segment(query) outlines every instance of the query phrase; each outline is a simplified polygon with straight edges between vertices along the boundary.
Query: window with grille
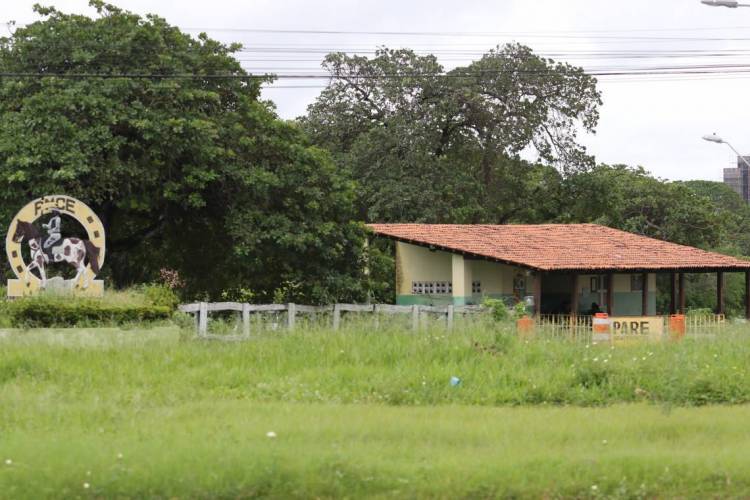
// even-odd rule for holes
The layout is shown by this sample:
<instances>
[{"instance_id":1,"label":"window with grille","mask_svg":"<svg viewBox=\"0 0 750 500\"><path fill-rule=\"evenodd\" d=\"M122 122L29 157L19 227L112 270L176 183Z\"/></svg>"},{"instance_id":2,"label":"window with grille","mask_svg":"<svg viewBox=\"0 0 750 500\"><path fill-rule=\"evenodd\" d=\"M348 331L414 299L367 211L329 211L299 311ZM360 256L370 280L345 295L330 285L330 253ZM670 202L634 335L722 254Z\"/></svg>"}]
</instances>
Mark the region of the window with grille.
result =
<instances>
[{"instance_id":1,"label":"window with grille","mask_svg":"<svg viewBox=\"0 0 750 500\"><path fill-rule=\"evenodd\" d=\"M472 284L472 294L480 294L482 293L481 282L479 281L473 281Z\"/></svg>"},{"instance_id":2,"label":"window with grille","mask_svg":"<svg viewBox=\"0 0 750 500\"><path fill-rule=\"evenodd\" d=\"M412 282L412 294L417 295L429 295L438 294L442 295L447 294L452 294L452 282L442 281L438 281L418 282Z\"/></svg>"}]
</instances>

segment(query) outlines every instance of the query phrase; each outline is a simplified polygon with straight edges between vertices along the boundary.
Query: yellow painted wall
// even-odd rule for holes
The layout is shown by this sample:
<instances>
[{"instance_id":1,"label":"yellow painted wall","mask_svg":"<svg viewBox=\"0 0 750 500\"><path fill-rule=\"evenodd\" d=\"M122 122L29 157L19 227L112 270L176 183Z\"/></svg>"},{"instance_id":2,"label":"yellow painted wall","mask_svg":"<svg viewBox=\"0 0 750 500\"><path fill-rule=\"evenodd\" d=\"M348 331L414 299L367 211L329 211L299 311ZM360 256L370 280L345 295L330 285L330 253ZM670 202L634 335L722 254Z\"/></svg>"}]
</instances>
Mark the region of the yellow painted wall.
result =
<instances>
[{"instance_id":1,"label":"yellow painted wall","mask_svg":"<svg viewBox=\"0 0 750 500\"><path fill-rule=\"evenodd\" d=\"M396 287L398 295L408 295L412 293L412 281L452 281L452 259L454 254L441 251L431 251L427 248L400 242L396 242L396 259L397 279Z\"/></svg>"},{"instance_id":2,"label":"yellow painted wall","mask_svg":"<svg viewBox=\"0 0 750 500\"><path fill-rule=\"evenodd\" d=\"M396 242L397 295L411 295L413 281L449 281L453 283L453 296L463 297L472 295L472 283L475 279L481 282L482 294L500 294L509 295L513 294L513 279L517 272L526 274L524 269L490 261L466 259L461 255L440 251L431 251L427 248L401 242ZM527 276L526 291L532 290L533 277Z\"/></svg>"},{"instance_id":3,"label":"yellow painted wall","mask_svg":"<svg viewBox=\"0 0 750 500\"><path fill-rule=\"evenodd\" d=\"M615 274L614 277L614 292L631 292L631 274ZM652 292L656 291L656 275L653 273L648 273L648 290Z\"/></svg>"},{"instance_id":4,"label":"yellow painted wall","mask_svg":"<svg viewBox=\"0 0 750 500\"><path fill-rule=\"evenodd\" d=\"M468 261L471 266L474 279L481 281L482 294L498 294L513 295L513 277L519 272L525 274L525 270L504 264L489 261L477 260ZM531 290L531 278L526 276L526 284L527 290Z\"/></svg>"}]
</instances>

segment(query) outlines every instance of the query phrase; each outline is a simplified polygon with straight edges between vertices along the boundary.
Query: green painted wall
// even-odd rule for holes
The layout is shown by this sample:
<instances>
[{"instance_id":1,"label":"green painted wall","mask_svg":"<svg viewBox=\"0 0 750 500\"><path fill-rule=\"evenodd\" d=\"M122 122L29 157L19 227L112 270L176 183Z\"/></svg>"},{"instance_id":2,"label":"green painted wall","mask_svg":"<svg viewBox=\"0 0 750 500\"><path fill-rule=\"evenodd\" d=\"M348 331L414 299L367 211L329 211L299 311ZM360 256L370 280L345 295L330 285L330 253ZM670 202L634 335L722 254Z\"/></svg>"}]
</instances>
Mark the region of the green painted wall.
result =
<instances>
[{"instance_id":1,"label":"green painted wall","mask_svg":"<svg viewBox=\"0 0 750 500\"><path fill-rule=\"evenodd\" d=\"M501 294L489 294L475 295L464 297L453 297L446 295L412 295L397 295L396 302L397 305L432 305L436 306L453 305L480 305L485 298L499 299L504 300L509 307L513 307L515 299L513 295Z\"/></svg>"},{"instance_id":2,"label":"green painted wall","mask_svg":"<svg viewBox=\"0 0 750 500\"><path fill-rule=\"evenodd\" d=\"M396 304L409 306L414 305L421 305L442 306L454 304L453 299L450 295L410 295L398 295L396 299Z\"/></svg>"},{"instance_id":3,"label":"green painted wall","mask_svg":"<svg viewBox=\"0 0 750 500\"><path fill-rule=\"evenodd\" d=\"M616 292L614 294L614 316L642 316L642 295L640 291L630 292ZM648 296L648 315L656 315L656 293L649 291Z\"/></svg>"}]
</instances>

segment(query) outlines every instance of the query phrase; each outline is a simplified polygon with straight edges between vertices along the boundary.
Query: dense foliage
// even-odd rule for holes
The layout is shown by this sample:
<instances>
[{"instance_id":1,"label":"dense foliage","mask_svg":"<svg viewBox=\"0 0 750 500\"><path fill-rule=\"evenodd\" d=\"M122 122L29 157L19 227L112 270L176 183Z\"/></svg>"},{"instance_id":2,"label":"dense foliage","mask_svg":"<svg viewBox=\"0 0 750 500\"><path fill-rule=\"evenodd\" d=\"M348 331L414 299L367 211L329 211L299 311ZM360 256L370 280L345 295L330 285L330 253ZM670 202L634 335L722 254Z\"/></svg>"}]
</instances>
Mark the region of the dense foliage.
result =
<instances>
[{"instance_id":1,"label":"dense foliage","mask_svg":"<svg viewBox=\"0 0 750 500\"><path fill-rule=\"evenodd\" d=\"M11 37L0 39L0 72L15 75L0 78L0 218L6 225L15 211L36 196L61 192L85 201L101 216L108 235L108 274L117 286L156 279L159 268L168 267L180 271L191 294L202 293L216 296L223 289L250 287L260 300L269 300L275 293L286 299L325 301L333 297L362 299L361 258L364 231L353 221L354 185L331 161L327 153L310 145L297 127L279 120L270 103L259 100L261 79L249 76L232 55L239 45L223 45L203 35L193 39L157 16L140 17L97 0L91 0L100 15L95 18L64 14L52 8L35 7L45 19L16 30Z\"/></svg>"}]
</instances>

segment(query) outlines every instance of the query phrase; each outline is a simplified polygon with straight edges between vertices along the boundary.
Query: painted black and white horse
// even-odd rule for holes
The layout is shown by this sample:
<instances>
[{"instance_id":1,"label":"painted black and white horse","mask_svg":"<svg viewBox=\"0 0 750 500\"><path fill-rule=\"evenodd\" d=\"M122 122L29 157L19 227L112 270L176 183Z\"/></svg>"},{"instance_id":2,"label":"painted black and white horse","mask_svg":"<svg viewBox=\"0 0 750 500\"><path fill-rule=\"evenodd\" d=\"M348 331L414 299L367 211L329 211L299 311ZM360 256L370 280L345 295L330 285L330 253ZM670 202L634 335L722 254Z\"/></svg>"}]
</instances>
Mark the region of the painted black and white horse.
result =
<instances>
[{"instance_id":1,"label":"painted black and white horse","mask_svg":"<svg viewBox=\"0 0 750 500\"><path fill-rule=\"evenodd\" d=\"M83 277L83 289L89 288L89 280L86 272L86 267L89 263L95 275L99 273L99 257L100 249L90 241L76 238L65 238L60 245L52 247L49 255L45 253L42 244L42 232L31 223L19 220L12 238L15 243L27 242L30 250L31 259L24 277L26 283L30 281L29 273L36 268L40 273L42 289L47 287L46 266L50 261L50 255L54 263L66 262L76 269L76 275L73 282L77 288L79 280Z\"/></svg>"}]
</instances>

